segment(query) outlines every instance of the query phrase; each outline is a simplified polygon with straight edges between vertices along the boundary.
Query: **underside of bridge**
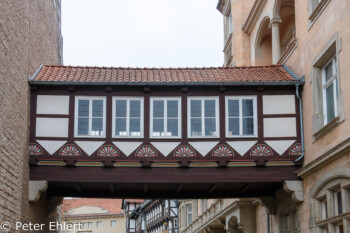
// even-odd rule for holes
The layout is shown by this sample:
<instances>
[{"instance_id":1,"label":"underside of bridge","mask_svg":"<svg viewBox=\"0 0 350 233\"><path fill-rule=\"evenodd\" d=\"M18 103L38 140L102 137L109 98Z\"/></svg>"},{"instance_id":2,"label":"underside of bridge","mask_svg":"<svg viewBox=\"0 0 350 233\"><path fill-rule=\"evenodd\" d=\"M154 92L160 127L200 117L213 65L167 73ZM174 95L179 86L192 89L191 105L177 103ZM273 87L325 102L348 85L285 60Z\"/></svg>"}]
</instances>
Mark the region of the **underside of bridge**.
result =
<instances>
[{"instance_id":1,"label":"underside of bridge","mask_svg":"<svg viewBox=\"0 0 350 233\"><path fill-rule=\"evenodd\" d=\"M31 166L31 180L44 180L48 181L48 187L47 192L48 196L94 197L123 198L222 198L245 197L254 197L273 196L276 190L282 188L283 181L290 180L298 180L295 171L299 168L294 166L280 167L248 167L204 168L111 168L89 167Z\"/></svg>"}]
</instances>

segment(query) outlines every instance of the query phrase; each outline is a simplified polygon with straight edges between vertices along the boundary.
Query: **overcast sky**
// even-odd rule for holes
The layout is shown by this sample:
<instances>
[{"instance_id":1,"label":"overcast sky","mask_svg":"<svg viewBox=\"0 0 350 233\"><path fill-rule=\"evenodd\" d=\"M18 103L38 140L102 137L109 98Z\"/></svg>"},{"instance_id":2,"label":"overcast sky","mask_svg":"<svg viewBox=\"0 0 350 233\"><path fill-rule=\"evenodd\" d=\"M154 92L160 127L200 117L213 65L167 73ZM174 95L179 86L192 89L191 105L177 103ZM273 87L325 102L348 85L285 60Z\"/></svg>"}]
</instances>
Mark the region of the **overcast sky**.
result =
<instances>
[{"instance_id":1,"label":"overcast sky","mask_svg":"<svg viewBox=\"0 0 350 233\"><path fill-rule=\"evenodd\" d=\"M63 53L65 65L131 67L186 67L223 66L223 23L222 16L216 8L217 0L62 0L62 17Z\"/></svg>"}]
</instances>

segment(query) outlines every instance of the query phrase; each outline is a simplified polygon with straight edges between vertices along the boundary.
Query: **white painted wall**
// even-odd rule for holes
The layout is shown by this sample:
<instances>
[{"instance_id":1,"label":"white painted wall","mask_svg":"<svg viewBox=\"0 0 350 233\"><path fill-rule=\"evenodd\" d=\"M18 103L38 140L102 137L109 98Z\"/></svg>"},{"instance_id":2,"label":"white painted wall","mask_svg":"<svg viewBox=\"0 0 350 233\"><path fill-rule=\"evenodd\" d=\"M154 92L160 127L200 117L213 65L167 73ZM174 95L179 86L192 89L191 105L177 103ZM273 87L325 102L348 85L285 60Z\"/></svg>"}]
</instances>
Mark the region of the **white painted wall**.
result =
<instances>
[{"instance_id":1,"label":"white painted wall","mask_svg":"<svg viewBox=\"0 0 350 233\"><path fill-rule=\"evenodd\" d=\"M295 114L295 96L293 95L264 95L263 98L263 114Z\"/></svg>"},{"instance_id":2,"label":"white painted wall","mask_svg":"<svg viewBox=\"0 0 350 233\"><path fill-rule=\"evenodd\" d=\"M264 118L263 123L264 121L264 137L296 137L296 118L294 117L290 117L286 118Z\"/></svg>"},{"instance_id":3,"label":"white painted wall","mask_svg":"<svg viewBox=\"0 0 350 233\"><path fill-rule=\"evenodd\" d=\"M68 127L69 119L67 118L42 118L38 117L36 120L36 137L68 137Z\"/></svg>"},{"instance_id":4,"label":"white painted wall","mask_svg":"<svg viewBox=\"0 0 350 233\"><path fill-rule=\"evenodd\" d=\"M48 95L38 95L37 98L37 114L61 114L68 115L69 113L69 96Z\"/></svg>"}]
</instances>

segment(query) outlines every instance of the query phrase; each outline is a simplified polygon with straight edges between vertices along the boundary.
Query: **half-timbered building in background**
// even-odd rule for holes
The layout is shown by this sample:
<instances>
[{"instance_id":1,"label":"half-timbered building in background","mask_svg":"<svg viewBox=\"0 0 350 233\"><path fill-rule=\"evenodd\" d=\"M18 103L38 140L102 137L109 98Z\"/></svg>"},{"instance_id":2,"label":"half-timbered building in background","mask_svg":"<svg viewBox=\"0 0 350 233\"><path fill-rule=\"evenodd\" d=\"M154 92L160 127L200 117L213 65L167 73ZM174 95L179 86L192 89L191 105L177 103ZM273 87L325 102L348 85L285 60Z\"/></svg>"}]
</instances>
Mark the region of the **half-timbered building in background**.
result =
<instances>
[{"instance_id":1,"label":"half-timbered building in background","mask_svg":"<svg viewBox=\"0 0 350 233\"><path fill-rule=\"evenodd\" d=\"M298 179L295 172L302 162L298 159L302 152L300 124L299 91L303 82L287 69L279 65L257 67L213 68L142 69L51 66L45 65L39 69L29 82L31 87L30 152L31 180L48 180L48 196L91 196L144 198L237 197L269 196L282 186L283 181Z\"/></svg>"},{"instance_id":2,"label":"half-timbered building in background","mask_svg":"<svg viewBox=\"0 0 350 233\"><path fill-rule=\"evenodd\" d=\"M178 217L179 211L178 209L179 205L178 201L174 200L146 200L137 205L132 211L126 211L126 233L166 233L179 233L179 219ZM130 205L135 204L135 200L131 199L123 199L123 206L126 210L129 209Z\"/></svg>"}]
</instances>

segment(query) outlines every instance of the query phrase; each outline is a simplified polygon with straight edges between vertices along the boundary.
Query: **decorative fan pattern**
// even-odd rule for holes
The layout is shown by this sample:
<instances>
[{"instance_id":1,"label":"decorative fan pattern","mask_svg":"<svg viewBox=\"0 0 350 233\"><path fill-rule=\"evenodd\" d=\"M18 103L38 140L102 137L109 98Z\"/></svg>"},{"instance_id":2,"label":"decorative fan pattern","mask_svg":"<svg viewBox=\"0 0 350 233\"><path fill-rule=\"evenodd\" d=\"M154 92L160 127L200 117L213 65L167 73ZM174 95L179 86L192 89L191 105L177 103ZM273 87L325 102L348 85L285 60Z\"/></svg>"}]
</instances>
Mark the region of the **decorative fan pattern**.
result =
<instances>
[{"instance_id":1,"label":"decorative fan pattern","mask_svg":"<svg viewBox=\"0 0 350 233\"><path fill-rule=\"evenodd\" d=\"M61 148L59 155L62 156L80 156L81 154L81 152L80 147L79 149L76 145L68 144L70 145L66 145Z\"/></svg>"},{"instance_id":2,"label":"decorative fan pattern","mask_svg":"<svg viewBox=\"0 0 350 233\"><path fill-rule=\"evenodd\" d=\"M233 152L233 151L229 146L225 145L218 145L213 151L213 157L232 157L234 153Z\"/></svg>"},{"instance_id":3,"label":"decorative fan pattern","mask_svg":"<svg viewBox=\"0 0 350 233\"><path fill-rule=\"evenodd\" d=\"M30 144L29 145L29 155L42 155L43 153L43 151L39 145L32 143Z\"/></svg>"},{"instance_id":4,"label":"decorative fan pattern","mask_svg":"<svg viewBox=\"0 0 350 233\"><path fill-rule=\"evenodd\" d=\"M261 144L254 146L253 149L251 151L251 156L272 156L273 154L271 148L270 149L267 145Z\"/></svg>"},{"instance_id":5,"label":"decorative fan pattern","mask_svg":"<svg viewBox=\"0 0 350 233\"><path fill-rule=\"evenodd\" d=\"M119 156L119 152L117 148L115 146L111 145L105 145L101 147L98 152L97 155L101 157L114 157Z\"/></svg>"},{"instance_id":6,"label":"decorative fan pattern","mask_svg":"<svg viewBox=\"0 0 350 233\"><path fill-rule=\"evenodd\" d=\"M185 157L183 158L190 157L195 157L195 152L193 148L189 146L183 145L179 146L178 146L175 151L174 154L175 157Z\"/></svg>"},{"instance_id":7,"label":"decorative fan pattern","mask_svg":"<svg viewBox=\"0 0 350 233\"><path fill-rule=\"evenodd\" d=\"M153 147L149 145L144 145L146 146L142 146L137 149L136 153L136 157L146 157L144 158L151 157L155 157L157 156L157 152L156 151Z\"/></svg>"},{"instance_id":8,"label":"decorative fan pattern","mask_svg":"<svg viewBox=\"0 0 350 233\"><path fill-rule=\"evenodd\" d=\"M299 143L295 144L290 148L289 154L293 156L299 156L303 153L302 152L301 144Z\"/></svg>"}]
</instances>

